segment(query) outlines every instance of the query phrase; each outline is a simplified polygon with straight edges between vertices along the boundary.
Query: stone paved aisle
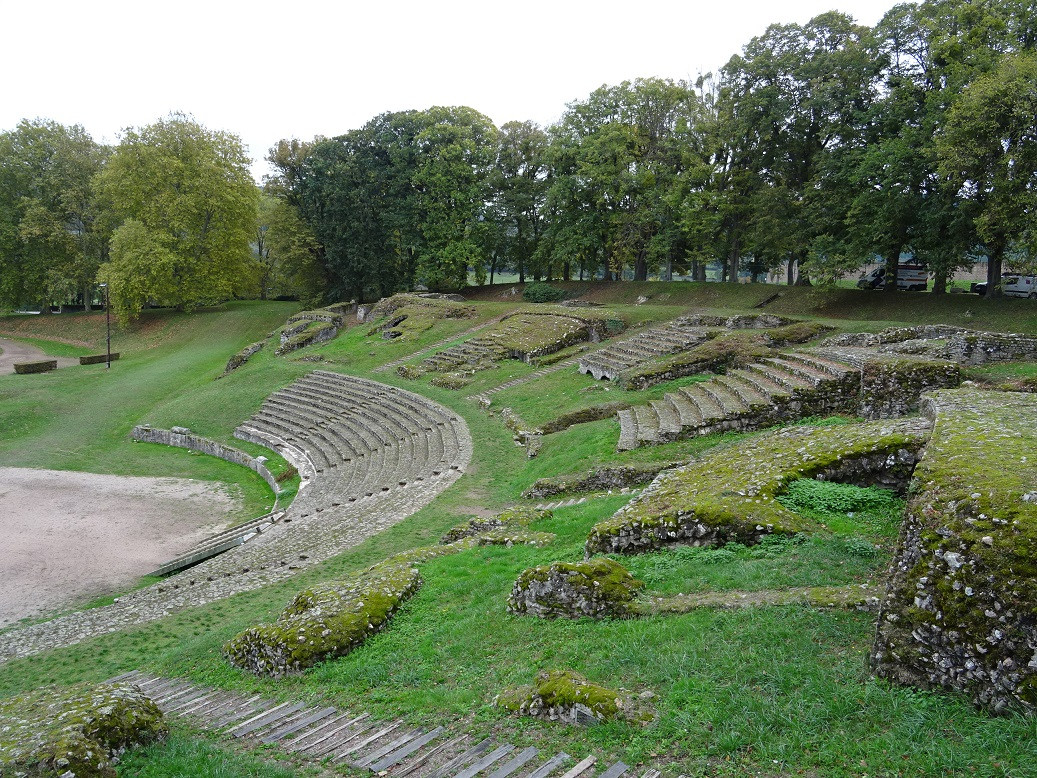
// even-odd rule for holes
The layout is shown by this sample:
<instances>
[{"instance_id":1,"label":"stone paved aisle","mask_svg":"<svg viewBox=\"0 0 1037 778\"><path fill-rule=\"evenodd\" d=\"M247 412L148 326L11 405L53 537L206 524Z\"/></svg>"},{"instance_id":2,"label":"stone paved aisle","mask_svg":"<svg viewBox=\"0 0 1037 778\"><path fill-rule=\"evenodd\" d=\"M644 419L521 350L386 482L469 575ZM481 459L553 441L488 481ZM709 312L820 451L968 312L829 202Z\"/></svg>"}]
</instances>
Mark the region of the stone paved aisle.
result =
<instances>
[{"instance_id":1,"label":"stone paved aisle","mask_svg":"<svg viewBox=\"0 0 1037 778\"><path fill-rule=\"evenodd\" d=\"M115 677L108 682L134 683L157 704L167 717L182 719L194 726L253 746L272 745L303 760L335 766L343 765L394 778L605 778L635 777L627 765L619 761L596 774L597 758L591 754L578 761L564 752L552 755L539 753L535 747L521 748L489 738L477 741L467 735L452 733L448 725L428 729L408 727L404 721L375 721L367 713L299 702L284 702L196 685L183 680L164 678L135 671ZM639 778L659 778L659 771L650 769Z\"/></svg>"}]
</instances>

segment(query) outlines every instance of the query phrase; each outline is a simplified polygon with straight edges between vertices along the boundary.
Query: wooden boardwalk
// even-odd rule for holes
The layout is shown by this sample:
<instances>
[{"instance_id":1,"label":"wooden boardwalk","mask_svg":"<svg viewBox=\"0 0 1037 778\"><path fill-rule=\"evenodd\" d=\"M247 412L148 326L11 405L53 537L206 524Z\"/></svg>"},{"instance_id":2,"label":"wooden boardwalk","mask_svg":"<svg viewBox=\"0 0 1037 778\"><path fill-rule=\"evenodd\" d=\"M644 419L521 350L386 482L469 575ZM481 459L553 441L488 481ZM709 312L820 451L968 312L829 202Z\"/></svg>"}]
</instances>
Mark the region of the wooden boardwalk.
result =
<instances>
[{"instance_id":1,"label":"wooden boardwalk","mask_svg":"<svg viewBox=\"0 0 1037 778\"><path fill-rule=\"evenodd\" d=\"M410 727L403 721L376 721L366 713L301 702L280 702L257 695L252 696L200 686L181 679L169 679L134 671L110 679L109 683L132 683L152 699L167 717L184 719L192 725L250 745L274 746L305 761L334 765L346 765L375 774L403 778L611 778L634 777L627 765L618 761L596 775L597 758L591 754L579 761L564 752L546 756L533 747L520 750L513 744L495 742L492 738L476 741L468 735L454 735L446 725L428 729ZM658 770L648 770L640 778L659 778Z\"/></svg>"}]
</instances>

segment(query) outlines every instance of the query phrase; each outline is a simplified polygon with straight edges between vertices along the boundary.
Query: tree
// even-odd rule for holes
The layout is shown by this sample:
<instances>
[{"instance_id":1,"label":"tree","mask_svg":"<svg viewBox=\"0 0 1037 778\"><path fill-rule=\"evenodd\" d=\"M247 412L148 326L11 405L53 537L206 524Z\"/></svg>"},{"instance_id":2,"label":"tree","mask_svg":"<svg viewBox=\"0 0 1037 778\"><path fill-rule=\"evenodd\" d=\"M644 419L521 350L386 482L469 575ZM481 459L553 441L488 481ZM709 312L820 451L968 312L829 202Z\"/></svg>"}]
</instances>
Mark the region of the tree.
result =
<instances>
[{"instance_id":1,"label":"tree","mask_svg":"<svg viewBox=\"0 0 1037 778\"><path fill-rule=\"evenodd\" d=\"M503 264L515 269L521 282L525 282L525 272L530 268L544 228L546 200L549 170L546 155L548 144L548 135L535 122L507 122L500 128L496 153L496 161L491 176L490 189L493 194L489 213L483 223L483 233L491 263L489 276L492 284L495 271Z\"/></svg>"},{"instance_id":2,"label":"tree","mask_svg":"<svg viewBox=\"0 0 1037 778\"><path fill-rule=\"evenodd\" d=\"M97 269L106 255L108 235L98 223L92 180L104 163L108 150L93 141L81 126L66 127L53 121L38 119L33 121L24 120L12 131L0 135L0 304L39 303L42 311L49 312L51 301L73 299L81 294L88 308Z\"/></svg>"},{"instance_id":3,"label":"tree","mask_svg":"<svg viewBox=\"0 0 1037 778\"><path fill-rule=\"evenodd\" d=\"M977 78L951 107L945 131L937 142L942 170L959 184L962 196L975 207L976 228L988 255L988 295L1000 295L1002 265L1008 251L1016 244L1028 243L1027 249L1037 248L1032 226L1037 197L1037 55L1029 51L1005 55L995 69Z\"/></svg>"},{"instance_id":4,"label":"tree","mask_svg":"<svg viewBox=\"0 0 1037 778\"><path fill-rule=\"evenodd\" d=\"M790 284L794 281L796 267L807 259L815 241L841 229L846 207L839 199L825 197L832 189L821 184L822 168L826 156L853 139L859 117L874 98L875 61L869 43L870 31L842 13L830 12L816 17L805 24L773 25L751 42L723 68L723 77L734 105L733 120L738 136L747 136L753 151L753 170L760 179L760 186L775 190L763 200L782 204L785 230L760 229L758 235L780 237L780 245L759 244L754 250L766 254L786 253Z\"/></svg>"},{"instance_id":5,"label":"tree","mask_svg":"<svg viewBox=\"0 0 1037 778\"><path fill-rule=\"evenodd\" d=\"M632 267L634 280L646 280L649 270L671 265L681 233L673 190L682 171L681 135L695 113L695 93L688 83L653 78L600 87L585 101L571 103L559 124L551 129L553 174L548 200L552 215L545 237L551 260L566 262L574 257L591 266L601 261L607 274L619 277L625 265Z\"/></svg>"},{"instance_id":6,"label":"tree","mask_svg":"<svg viewBox=\"0 0 1037 778\"><path fill-rule=\"evenodd\" d=\"M135 316L150 299L185 310L255 290L258 270L249 244L254 240L259 192L249 173L249 160L237 136L203 127L186 115L174 114L140 130L128 129L97 181L98 192L114 227L111 259L101 267L100 276L108 283L113 306L123 318ZM141 274L150 255L155 269Z\"/></svg>"}]
</instances>

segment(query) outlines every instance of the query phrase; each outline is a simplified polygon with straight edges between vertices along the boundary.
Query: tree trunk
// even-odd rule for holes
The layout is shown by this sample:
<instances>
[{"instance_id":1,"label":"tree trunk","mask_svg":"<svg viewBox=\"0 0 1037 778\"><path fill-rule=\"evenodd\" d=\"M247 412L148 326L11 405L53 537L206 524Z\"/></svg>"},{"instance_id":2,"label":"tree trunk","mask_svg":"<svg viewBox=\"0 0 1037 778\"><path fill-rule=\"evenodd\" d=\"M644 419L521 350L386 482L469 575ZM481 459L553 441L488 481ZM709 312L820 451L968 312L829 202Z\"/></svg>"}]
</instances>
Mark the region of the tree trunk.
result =
<instances>
[{"instance_id":1,"label":"tree trunk","mask_svg":"<svg viewBox=\"0 0 1037 778\"><path fill-rule=\"evenodd\" d=\"M727 280L731 283L738 283L739 278L738 276L740 257L740 241L736 239L730 249L727 259Z\"/></svg>"},{"instance_id":2,"label":"tree trunk","mask_svg":"<svg viewBox=\"0 0 1037 778\"><path fill-rule=\"evenodd\" d=\"M668 257L667 260L664 273L664 281L673 281L673 262L672 257Z\"/></svg>"},{"instance_id":3,"label":"tree trunk","mask_svg":"<svg viewBox=\"0 0 1037 778\"><path fill-rule=\"evenodd\" d=\"M791 286L795 285L796 278L795 273L795 259L790 255L787 261L787 285Z\"/></svg>"},{"instance_id":4,"label":"tree trunk","mask_svg":"<svg viewBox=\"0 0 1037 778\"><path fill-rule=\"evenodd\" d=\"M892 245L887 253L885 261L885 282L884 291L891 294L898 291L898 276L900 259L900 255L903 247L902 243L899 242Z\"/></svg>"},{"instance_id":5,"label":"tree trunk","mask_svg":"<svg viewBox=\"0 0 1037 778\"><path fill-rule=\"evenodd\" d=\"M92 301L91 297L93 291L92 284L84 284L83 294L84 306L84 312L92 312Z\"/></svg>"},{"instance_id":6,"label":"tree trunk","mask_svg":"<svg viewBox=\"0 0 1037 778\"><path fill-rule=\"evenodd\" d=\"M40 303L40 315L49 315L52 313L51 308L51 304L48 300Z\"/></svg>"},{"instance_id":7,"label":"tree trunk","mask_svg":"<svg viewBox=\"0 0 1037 778\"><path fill-rule=\"evenodd\" d=\"M562 281L570 281L571 272L570 261L564 261L562 268Z\"/></svg>"},{"instance_id":8,"label":"tree trunk","mask_svg":"<svg viewBox=\"0 0 1037 778\"><path fill-rule=\"evenodd\" d=\"M1002 297L1001 279L1004 253L1005 249L1004 244L998 242L991 245L988 254L987 283L986 297Z\"/></svg>"},{"instance_id":9,"label":"tree trunk","mask_svg":"<svg viewBox=\"0 0 1037 778\"><path fill-rule=\"evenodd\" d=\"M800 272L801 264L802 266L803 256L794 258L796 273L795 286L812 286L809 276ZM803 255L805 256L806 252L804 250Z\"/></svg>"},{"instance_id":10,"label":"tree trunk","mask_svg":"<svg viewBox=\"0 0 1037 778\"><path fill-rule=\"evenodd\" d=\"M946 268L941 266L934 272L934 284L932 292L934 294L945 294L948 282L948 274Z\"/></svg>"},{"instance_id":11,"label":"tree trunk","mask_svg":"<svg viewBox=\"0 0 1037 778\"><path fill-rule=\"evenodd\" d=\"M647 261L643 251L640 251L636 259L634 266L634 281L647 281Z\"/></svg>"}]
</instances>

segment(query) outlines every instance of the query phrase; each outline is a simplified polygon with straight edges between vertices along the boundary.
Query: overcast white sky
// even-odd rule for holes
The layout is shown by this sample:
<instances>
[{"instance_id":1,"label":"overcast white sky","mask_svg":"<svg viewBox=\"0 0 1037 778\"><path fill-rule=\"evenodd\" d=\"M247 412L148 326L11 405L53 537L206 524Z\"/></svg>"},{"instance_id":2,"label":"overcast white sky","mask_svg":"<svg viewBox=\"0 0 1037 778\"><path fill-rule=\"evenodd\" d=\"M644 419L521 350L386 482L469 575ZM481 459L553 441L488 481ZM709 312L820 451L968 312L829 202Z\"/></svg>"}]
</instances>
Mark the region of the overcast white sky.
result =
<instances>
[{"instance_id":1,"label":"overcast white sky","mask_svg":"<svg viewBox=\"0 0 1037 778\"><path fill-rule=\"evenodd\" d=\"M145 125L175 110L190 113L208 127L236 132L250 148L257 177L268 169L262 157L279 138L340 135L384 111L466 104L486 114L498 125L514 119L550 124L560 117L567 102L583 98L600 85L640 77L694 78L700 72L716 70L771 23L804 22L819 13L836 9L872 26L895 0L721 0L673 2L658 0L512 0L508 3L467 0L368 2L363 3L305 0L238 2L187 0L166 3L0 0L4 44L0 48L0 130L12 129L22 118L46 117L67 124L82 124L96 139L115 143L124 127Z\"/></svg>"}]
</instances>

